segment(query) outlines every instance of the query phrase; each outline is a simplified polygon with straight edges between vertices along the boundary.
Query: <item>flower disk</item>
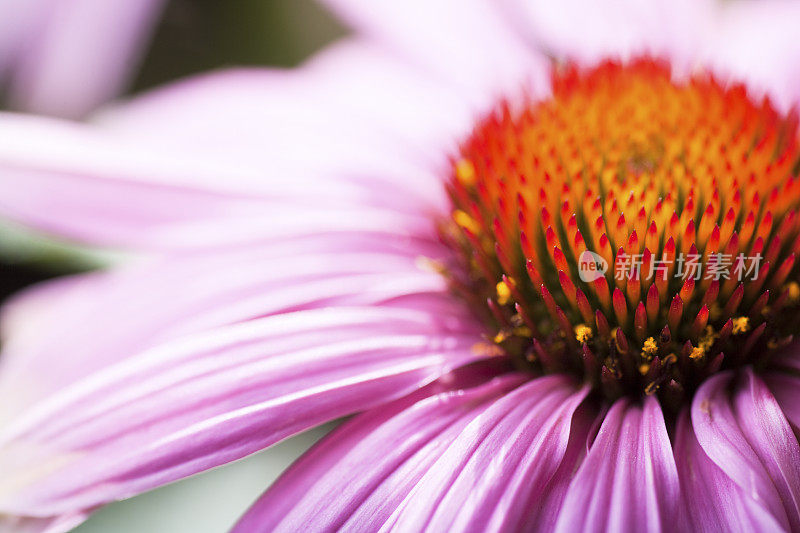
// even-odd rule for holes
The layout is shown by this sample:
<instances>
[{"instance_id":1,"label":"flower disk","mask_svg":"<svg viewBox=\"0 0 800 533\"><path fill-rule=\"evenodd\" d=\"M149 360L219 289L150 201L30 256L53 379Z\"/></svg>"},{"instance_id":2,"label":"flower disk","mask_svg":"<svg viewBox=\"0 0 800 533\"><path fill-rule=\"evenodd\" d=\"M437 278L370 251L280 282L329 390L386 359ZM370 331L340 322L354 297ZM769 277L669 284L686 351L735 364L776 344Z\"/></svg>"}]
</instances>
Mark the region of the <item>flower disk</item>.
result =
<instances>
[{"instance_id":1,"label":"flower disk","mask_svg":"<svg viewBox=\"0 0 800 533\"><path fill-rule=\"evenodd\" d=\"M669 403L687 397L706 376L722 368L761 363L788 341L800 322L795 308L800 295L795 255L800 245L797 114L779 112L767 98L755 101L742 85L724 85L704 73L678 81L665 63L644 57L626 64L607 62L587 71L568 65L554 71L550 98L514 108L506 102L476 127L453 163L448 189L453 206L451 218L442 225L442 237L456 251L461 263L446 270L454 288L484 314L493 334L489 349L506 352L538 372L577 372L607 396L658 394Z\"/></svg>"}]
</instances>

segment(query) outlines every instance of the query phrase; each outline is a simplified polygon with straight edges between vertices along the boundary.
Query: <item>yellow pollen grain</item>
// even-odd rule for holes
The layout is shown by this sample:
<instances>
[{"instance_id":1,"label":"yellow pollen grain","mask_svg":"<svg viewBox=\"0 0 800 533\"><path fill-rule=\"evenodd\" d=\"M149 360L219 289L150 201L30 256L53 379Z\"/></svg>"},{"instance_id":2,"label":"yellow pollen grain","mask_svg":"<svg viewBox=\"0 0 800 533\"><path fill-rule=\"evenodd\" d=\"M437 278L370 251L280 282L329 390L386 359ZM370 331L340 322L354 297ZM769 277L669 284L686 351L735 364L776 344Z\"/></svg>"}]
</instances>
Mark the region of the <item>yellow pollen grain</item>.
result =
<instances>
[{"instance_id":1,"label":"yellow pollen grain","mask_svg":"<svg viewBox=\"0 0 800 533\"><path fill-rule=\"evenodd\" d=\"M643 364L639 365L638 369L641 375L646 375L649 370L651 365L648 363L641 363Z\"/></svg>"},{"instance_id":2,"label":"yellow pollen grain","mask_svg":"<svg viewBox=\"0 0 800 533\"><path fill-rule=\"evenodd\" d=\"M508 285L503 281L501 281L496 284L496 288L497 300L500 305L507 305L511 299L511 291Z\"/></svg>"},{"instance_id":3,"label":"yellow pollen grain","mask_svg":"<svg viewBox=\"0 0 800 533\"><path fill-rule=\"evenodd\" d=\"M658 350L658 345L653 337L648 337L645 341L643 345L642 352L643 356L652 357Z\"/></svg>"},{"instance_id":4,"label":"yellow pollen grain","mask_svg":"<svg viewBox=\"0 0 800 533\"><path fill-rule=\"evenodd\" d=\"M712 326L708 325L705 329L705 335L700 339L699 343L699 347L704 353L711 349L711 348L717 339L719 335L715 332Z\"/></svg>"},{"instance_id":5,"label":"yellow pollen grain","mask_svg":"<svg viewBox=\"0 0 800 533\"><path fill-rule=\"evenodd\" d=\"M474 165L467 159L462 159L457 162L455 169L457 179L466 186L472 186L475 182L475 177L476 177Z\"/></svg>"},{"instance_id":6,"label":"yellow pollen grain","mask_svg":"<svg viewBox=\"0 0 800 533\"><path fill-rule=\"evenodd\" d=\"M796 282L792 281L786 285L786 290L788 290L788 299L790 303L797 303L800 299L800 285Z\"/></svg>"},{"instance_id":7,"label":"yellow pollen grain","mask_svg":"<svg viewBox=\"0 0 800 533\"><path fill-rule=\"evenodd\" d=\"M480 225L469 215L465 212L461 210L456 210L453 214L453 220L461 227L471 232L472 234L477 235L480 233Z\"/></svg>"},{"instance_id":8,"label":"yellow pollen grain","mask_svg":"<svg viewBox=\"0 0 800 533\"><path fill-rule=\"evenodd\" d=\"M582 343L586 343L592 338L593 334L592 329L584 324L578 324L574 329L575 336L578 342Z\"/></svg>"},{"instance_id":9,"label":"yellow pollen grain","mask_svg":"<svg viewBox=\"0 0 800 533\"><path fill-rule=\"evenodd\" d=\"M706 333L695 348L692 349L692 353L689 354L689 357L696 360L701 358L709 351L716 341L719 336L711 326L706 326Z\"/></svg>"},{"instance_id":10,"label":"yellow pollen grain","mask_svg":"<svg viewBox=\"0 0 800 533\"><path fill-rule=\"evenodd\" d=\"M493 342L497 344L499 344L506 340L509 336L507 332L503 331L499 331L493 338Z\"/></svg>"},{"instance_id":11,"label":"yellow pollen grain","mask_svg":"<svg viewBox=\"0 0 800 533\"><path fill-rule=\"evenodd\" d=\"M647 396L651 396L655 394L658 390L660 385L656 382L650 382L645 388L645 393Z\"/></svg>"},{"instance_id":12,"label":"yellow pollen grain","mask_svg":"<svg viewBox=\"0 0 800 533\"><path fill-rule=\"evenodd\" d=\"M690 358L694 360L697 360L703 357L705 353L705 350L701 347L697 347L693 348L690 354Z\"/></svg>"},{"instance_id":13,"label":"yellow pollen grain","mask_svg":"<svg viewBox=\"0 0 800 533\"><path fill-rule=\"evenodd\" d=\"M738 334L746 332L750 329L749 324L749 317L740 317L733 319L732 324L733 328L732 329L733 334Z\"/></svg>"}]
</instances>

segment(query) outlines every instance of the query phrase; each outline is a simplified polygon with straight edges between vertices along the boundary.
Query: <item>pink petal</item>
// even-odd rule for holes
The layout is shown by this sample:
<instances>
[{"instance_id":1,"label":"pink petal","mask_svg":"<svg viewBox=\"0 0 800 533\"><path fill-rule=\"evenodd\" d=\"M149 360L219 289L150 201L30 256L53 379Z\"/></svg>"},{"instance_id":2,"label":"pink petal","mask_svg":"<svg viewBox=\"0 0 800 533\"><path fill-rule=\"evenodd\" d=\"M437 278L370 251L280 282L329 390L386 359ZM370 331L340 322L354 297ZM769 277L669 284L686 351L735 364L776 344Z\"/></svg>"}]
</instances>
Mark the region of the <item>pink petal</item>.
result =
<instances>
[{"instance_id":1,"label":"pink petal","mask_svg":"<svg viewBox=\"0 0 800 533\"><path fill-rule=\"evenodd\" d=\"M65 387L5 425L0 436L3 477L0 492L0 510L7 513L48 516L94 507L250 454L298 431L410 392L452 368L476 360L474 331L460 331L425 312L396 308L340 307L283 314L218 328L160 344Z\"/></svg>"},{"instance_id":2,"label":"pink petal","mask_svg":"<svg viewBox=\"0 0 800 533\"><path fill-rule=\"evenodd\" d=\"M396 305L441 311L446 301L448 315L455 319L465 313L440 295L447 291L445 280L435 272L418 270L416 254L425 253L425 244L395 242L383 236L351 235L345 240L324 236L200 257L173 258L110 273L98 273L50 283L13 302L4 314L4 344L0 375L4 393L0 406L0 415L17 413L22 407L93 371L176 337L269 315L329 305Z\"/></svg>"},{"instance_id":3,"label":"pink petal","mask_svg":"<svg viewBox=\"0 0 800 533\"><path fill-rule=\"evenodd\" d=\"M53 0L28 0L24 1L7 1L0 3L0 74L5 78L11 74L19 55L23 52L27 41L39 33L39 24L46 19L49 5Z\"/></svg>"},{"instance_id":4,"label":"pink petal","mask_svg":"<svg viewBox=\"0 0 800 533\"><path fill-rule=\"evenodd\" d=\"M86 520L88 514L84 513L77 513L52 518L15 517L15 516L0 515L0 531L18 533L65 533L72 530Z\"/></svg>"},{"instance_id":5,"label":"pink petal","mask_svg":"<svg viewBox=\"0 0 800 533\"><path fill-rule=\"evenodd\" d=\"M625 399L617 400L606 415L598 433L568 490L556 527L556 531L655 531L668 530L680 523L681 498L675 461L660 405L655 397L647 397L642 407Z\"/></svg>"},{"instance_id":6,"label":"pink petal","mask_svg":"<svg viewBox=\"0 0 800 533\"><path fill-rule=\"evenodd\" d=\"M800 525L800 511L797 506L800 501L800 447L779 405L762 380L754 375L751 369L746 369L739 383L734 384L732 373L723 373L709 379L699 388L692 405L692 424L698 441L709 458L736 484L759 501L785 529L797 529Z\"/></svg>"},{"instance_id":7,"label":"pink petal","mask_svg":"<svg viewBox=\"0 0 800 533\"><path fill-rule=\"evenodd\" d=\"M770 367L773 369L781 372L788 371L788 373L796 373L800 372L800 342L795 341L784 350L779 351L774 358L770 362Z\"/></svg>"},{"instance_id":8,"label":"pink petal","mask_svg":"<svg viewBox=\"0 0 800 533\"><path fill-rule=\"evenodd\" d=\"M632 0L568 0L564 2L554 2L546 0L503 0L510 21L514 22L518 30L536 45L559 57L567 57L589 63L609 57L623 58L646 53L667 56L680 66L689 66L715 13L715 2L708 0L680 0L648 2L639 2Z\"/></svg>"},{"instance_id":9,"label":"pink petal","mask_svg":"<svg viewBox=\"0 0 800 533\"><path fill-rule=\"evenodd\" d=\"M786 418L794 427L796 432L800 431L800 377L788 373L778 372L773 372L764 375L764 379L773 395L780 406Z\"/></svg>"},{"instance_id":10,"label":"pink petal","mask_svg":"<svg viewBox=\"0 0 800 533\"><path fill-rule=\"evenodd\" d=\"M516 531L525 524L534 523L551 515L542 503L553 487L561 481L555 474L561 469L571 438L584 443L591 420L582 413L576 431L571 434L571 427L576 410L588 393L588 388L576 391L563 376L555 376L534 380L502 398L466 428L407 496L390 520L391 528L402 531L422 529L468 531L476 529L495 531ZM576 467L574 463L567 469L571 472ZM550 505L561 503L550 501Z\"/></svg>"},{"instance_id":11,"label":"pink petal","mask_svg":"<svg viewBox=\"0 0 800 533\"><path fill-rule=\"evenodd\" d=\"M6 114L0 123L0 213L44 230L99 244L145 248L206 247L225 242L310 230L319 232L337 224L354 228L395 228L414 234L433 232L432 217L447 208L441 169L456 140L471 126L475 112L453 92L363 44L349 42L333 48L296 73L268 71L237 72L200 78L152 94L104 115L101 126L71 124Z\"/></svg>"},{"instance_id":12,"label":"pink petal","mask_svg":"<svg viewBox=\"0 0 800 533\"><path fill-rule=\"evenodd\" d=\"M432 209L393 188L350 183L318 176L312 179L269 180L268 190L258 195L221 191L208 185L211 181L244 173L255 179L255 169L236 169L200 159L158 154L97 129L36 118L6 115L0 124L0 213L48 231L95 243L149 248L208 247L239 238L265 238L350 229L433 234Z\"/></svg>"},{"instance_id":13,"label":"pink petal","mask_svg":"<svg viewBox=\"0 0 800 533\"><path fill-rule=\"evenodd\" d=\"M796 37L795 22L800 16L800 6L789 0L721 2L706 0L661 1L644 3L630 0L571 0L556 3L545 0L504 0L503 4L510 22L533 44L559 57L569 57L589 64L608 57L625 58L642 54L653 54L669 58L680 74L699 67L710 68L721 78L747 82L749 87L770 95L786 108L798 102L800 81L800 49Z\"/></svg>"},{"instance_id":14,"label":"pink petal","mask_svg":"<svg viewBox=\"0 0 800 533\"><path fill-rule=\"evenodd\" d=\"M447 200L441 183L447 158L472 126L478 112L458 91L425 75L382 50L363 41L347 40L329 47L299 68L291 70L241 70L201 76L155 91L102 114L97 120L111 130L151 149L196 158L198 150L204 150L203 159L226 168L252 168L257 171L223 179L212 176L207 185L260 195L273 195L289 184L305 196L329 197L326 205L368 205L427 214L447 209Z\"/></svg>"},{"instance_id":15,"label":"pink petal","mask_svg":"<svg viewBox=\"0 0 800 533\"><path fill-rule=\"evenodd\" d=\"M365 0L325 0L329 6L360 33L427 70L429 74L455 85L473 101L483 106L493 103L494 98L516 93L523 87L543 90L548 71L544 57L523 43L491 3L480 0L449 0L433 2L388 0L380 2Z\"/></svg>"},{"instance_id":16,"label":"pink petal","mask_svg":"<svg viewBox=\"0 0 800 533\"><path fill-rule=\"evenodd\" d=\"M0 121L0 213L44 229L65 234L72 237L108 243L137 243L156 238L162 228L200 218L218 219L233 211L241 214L254 213L264 209L265 204L242 196L226 195L187 184L189 180L209 173L190 161L159 157L124 145L93 128L32 117L4 115Z\"/></svg>"},{"instance_id":17,"label":"pink petal","mask_svg":"<svg viewBox=\"0 0 800 533\"><path fill-rule=\"evenodd\" d=\"M695 531L711 532L716 531L775 531L784 530L756 496L737 484L707 456L694 434L688 410L679 417L675 447L675 455L683 493L688 515L688 527Z\"/></svg>"},{"instance_id":18,"label":"pink petal","mask_svg":"<svg viewBox=\"0 0 800 533\"><path fill-rule=\"evenodd\" d=\"M436 258L442 251L436 241L382 232L340 232L316 235L312 233L214 253L177 256L49 285L10 305L0 373L0 403L7 419L0 434L4 476L0 484L0 511L45 516L84 510L249 454L303 429L412 391L451 369L484 356L473 350L482 332L465 307L448 295L445 279L432 269L420 269L419 254ZM32 464L48 466L31 476ZM38 318L27 326L25 317L33 313Z\"/></svg>"},{"instance_id":19,"label":"pink petal","mask_svg":"<svg viewBox=\"0 0 800 533\"><path fill-rule=\"evenodd\" d=\"M535 518L543 497L555 485L566 460L570 471L577 457L572 452L565 458L569 442L582 442L588 426L584 410L575 414L587 391L577 389L566 377L548 377L521 384L525 377L513 374L465 391L453 391L463 386L463 372L442 382L445 391L426 390L359 417L339 429L298 462L256 503L237 528L242 531L265 530L294 530L298 527L376 530L382 526L402 529L424 525L434 530L461 530L466 529L497 530L512 529Z\"/></svg>"},{"instance_id":20,"label":"pink petal","mask_svg":"<svg viewBox=\"0 0 800 533\"><path fill-rule=\"evenodd\" d=\"M352 173L380 180L390 177L418 184L422 181L410 171L430 170L430 162L439 162L472 127L475 111L458 91L427 76L373 45L359 40L347 40L328 47L299 68L290 70L258 69L227 71L195 77L140 96L129 103L109 110L97 118L103 125L160 149L178 150L196 155L199 148L210 148L204 157L224 160L237 165L252 164L274 172L343 174ZM248 184L256 190L263 190L267 182Z\"/></svg>"},{"instance_id":21,"label":"pink petal","mask_svg":"<svg viewBox=\"0 0 800 533\"><path fill-rule=\"evenodd\" d=\"M41 113L70 117L80 117L116 96L125 84L161 11L163 0L133 0L114 5L102 0L69 0L43 2L39 0L27 0L27 9L36 13L16 13L2 22L18 25L16 49L17 54L10 86L10 100L15 108Z\"/></svg>"},{"instance_id":22,"label":"pink petal","mask_svg":"<svg viewBox=\"0 0 800 533\"><path fill-rule=\"evenodd\" d=\"M721 75L747 81L749 87L769 94L785 108L800 103L800 43L797 38L797 22L800 18L800 4L787 0L766 0L755 2L724 2L717 23L709 31L703 59L714 67Z\"/></svg>"}]
</instances>

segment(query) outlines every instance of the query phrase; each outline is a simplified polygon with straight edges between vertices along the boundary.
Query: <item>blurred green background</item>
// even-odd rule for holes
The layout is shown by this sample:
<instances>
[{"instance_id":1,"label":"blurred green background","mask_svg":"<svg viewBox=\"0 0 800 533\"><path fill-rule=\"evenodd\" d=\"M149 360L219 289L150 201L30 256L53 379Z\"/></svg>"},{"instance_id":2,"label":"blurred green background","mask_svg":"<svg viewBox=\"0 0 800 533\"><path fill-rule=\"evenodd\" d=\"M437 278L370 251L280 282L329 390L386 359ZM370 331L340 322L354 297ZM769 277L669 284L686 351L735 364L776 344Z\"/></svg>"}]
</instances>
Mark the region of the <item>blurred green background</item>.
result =
<instances>
[{"instance_id":1,"label":"blurred green background","mask_svg":"<svg viewBox=\"0 0 800 533\"><path fill-rule=\"evenodd\" d=\"M294 66L325 44L345 34L345 30L317 4L309 0L171 0L167 5L146 57L132 86L134 92L191 74L221 67L243 65Z\"/></svg>"},{"instance_id":2,"label":"blurred green background","mask_svg":"<svg viewBox=\"0 0 800 533\"><path fill-rule=\"evenodd\" d=\"M187 76L208 70L238 66L294 66L320 48L346 33L343 27L314 2L306 0L170 0L128 91L132 94ZM326 426L289 439L265 451L240 461L102 509L75 531L81 533L136 532L160 533L191 532L197 533L226 531L269 484L297 457L331 428ZM0 302L28 285L56 276L82 271L104 263L104 256L59 243L6 224L0 226Z\"/></svg>"}]
</instances>

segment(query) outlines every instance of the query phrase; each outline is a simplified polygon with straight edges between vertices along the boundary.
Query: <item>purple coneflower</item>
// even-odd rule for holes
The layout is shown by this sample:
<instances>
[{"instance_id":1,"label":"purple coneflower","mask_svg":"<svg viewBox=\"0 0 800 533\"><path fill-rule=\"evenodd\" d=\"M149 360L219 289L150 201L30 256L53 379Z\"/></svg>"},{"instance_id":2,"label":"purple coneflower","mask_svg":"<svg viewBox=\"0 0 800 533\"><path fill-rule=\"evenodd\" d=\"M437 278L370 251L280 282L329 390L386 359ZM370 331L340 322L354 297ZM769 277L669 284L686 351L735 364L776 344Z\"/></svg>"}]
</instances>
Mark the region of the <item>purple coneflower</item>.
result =
<instances>
[{"instance_id":1,"label":"purple coneflower","mask_svg":"<svg viewBox=\"0 0 800 533\"><path fill-rule=\"evenodd\" d=\"M792 341L800 316L800 212L797 64L800 45L794 36L795 4L675 2L647 6L574 2L332 2L365 36L335 46L297 71L242 71L205 76L140 98L80 126L6 115L0 124L0 210L29 225L85 241L143 252L147 258L124 268L48 283L15 300L6 308L0 410L6 421L0 434L0 509L9 523L66 530L101 505L239 458L319 423L356 413L288 469L241 520L238 530L559 530L800 530L800 358Z\"/></svg>"}]
</instances>

